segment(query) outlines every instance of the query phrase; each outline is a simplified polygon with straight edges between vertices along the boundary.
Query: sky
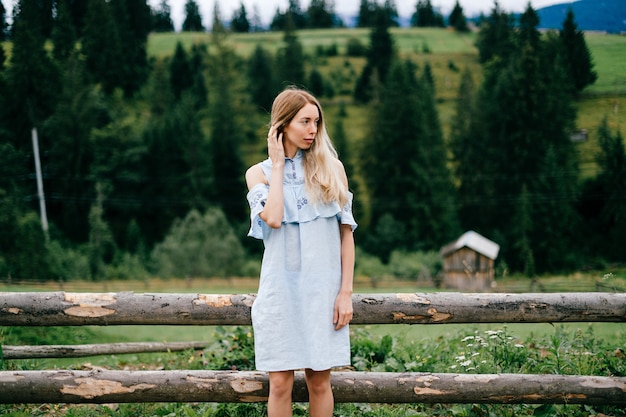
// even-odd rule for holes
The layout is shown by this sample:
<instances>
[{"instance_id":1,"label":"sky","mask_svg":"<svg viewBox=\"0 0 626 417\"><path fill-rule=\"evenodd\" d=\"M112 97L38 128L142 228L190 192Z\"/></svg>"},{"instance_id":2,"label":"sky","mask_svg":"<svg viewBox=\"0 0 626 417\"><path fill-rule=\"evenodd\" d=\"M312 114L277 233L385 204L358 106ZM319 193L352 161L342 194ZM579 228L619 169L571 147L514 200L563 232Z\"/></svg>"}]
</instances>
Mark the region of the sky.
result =
<instances>
[{"instance_id":1,"label":"sky","mask_svg":"<svg viewBox=\"0 0 626 417\"><path fill-rule=\"evenodd\" d=\"M235 10L239 9L241 4L245 6L248 17L250 20L257 10L263 24L268 25L278 9L285 11L289 2L287 0L196 0L203 18L204 27L210 27L213 19L213 9L217 1L222 15L222 20L230 21ZM536 9L555 4L572 2L574 0L498 0L501 9L509 13L522 12L529 3ZM481 13L488 14L493 8L494 0L458 0L466 17L477 15ZM357 15L361 0L334 0L335 12L340 15ZM171 16L176 30L180 30L184 16L184 6L187 0L168 0L171 10ZM396 6L401 17L411 18L418 0L395 0ZM431 0L431 4L445 16L449 15L457 0ZM0 0L7 11L7 17L10 18L13 4L15 0ZM304 11L308 6L309 0L300 0L300 6ZM156 7L162 0L147 0L151 6ZM384 0L378 0L381 5Z\"/></svg>"},{"instance_id":2,"label":"sky","mask_svg":"<svg viewBox=\"0 0 626 417\"><path fill-rule=\"evenodd\" d=\"M223 20L229 21L232 17L234 11L239 9L241 4L244 4L249 20L254 14L256 8L263 24L268 25L278 9L285 11L289 2L288 0L196 0L199 7L205 27L210 27L213 17L213 9L217 1ZM458 0L466 17L477 15L481 13L488 14L493 8L494 0ZM340 15L357 15L361 0L334 0L336 13ZM184 5L187 0L168 0L171 10L172 19L177 30L181 28L184 17ZM528 5L529 0L497 0L501 9L509 13L523 12ZM414 11L418 0L394 0L400 16L410 18ZM431 0L431 4L441 12L444 16L448 16L457 0ZM530 0L531 4L535 10L549 5L572 2L574 0ZM300 0L300 6L304 11L308 6L309 0ZM161 0L149 0L149 4L155 6L159 4ZM383 0L378 0L381 5Z\"/></svg>"}]
</instances>

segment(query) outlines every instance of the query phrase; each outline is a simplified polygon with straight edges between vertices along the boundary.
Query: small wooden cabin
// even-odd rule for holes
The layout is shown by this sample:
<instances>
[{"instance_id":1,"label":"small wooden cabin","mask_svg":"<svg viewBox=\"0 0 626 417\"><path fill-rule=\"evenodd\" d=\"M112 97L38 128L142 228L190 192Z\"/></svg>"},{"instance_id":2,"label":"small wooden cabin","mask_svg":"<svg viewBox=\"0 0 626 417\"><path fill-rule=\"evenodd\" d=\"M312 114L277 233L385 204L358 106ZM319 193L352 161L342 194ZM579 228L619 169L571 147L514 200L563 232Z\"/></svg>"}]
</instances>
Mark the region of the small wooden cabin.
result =
<instances>
[{"instance_id":1,"label":"small wooden cabin","mask_svg":"<svg viewBox=\"0 0 626 417\"><path fill-rule=\"evenodd\" d=\"M498 244L473 231L469 231L460 236L457 240L442 247L440 253L443 259L443 288L452 288L465 291L490 291L495 284L494 277L494 262L497 257L500 248Z\"/></svg>"}]
</instances>

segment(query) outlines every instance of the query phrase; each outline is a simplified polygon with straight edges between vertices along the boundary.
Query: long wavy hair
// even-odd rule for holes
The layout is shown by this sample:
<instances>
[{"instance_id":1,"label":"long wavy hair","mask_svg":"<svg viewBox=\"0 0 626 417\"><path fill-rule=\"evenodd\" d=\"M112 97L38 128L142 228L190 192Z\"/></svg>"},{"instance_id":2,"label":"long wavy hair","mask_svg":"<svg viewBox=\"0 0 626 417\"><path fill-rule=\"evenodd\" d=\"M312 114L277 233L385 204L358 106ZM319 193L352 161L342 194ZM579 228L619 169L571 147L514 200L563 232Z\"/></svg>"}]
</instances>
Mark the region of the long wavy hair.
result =
<instances>
[{"instance_id":1,"label":"long wavy hair","mask_svg":"<svg viewBox=\"0 0 626 417\"><path fill-rule=\"evenodd\" d=\"M318 109L320 117L316 136L310 148L304 151L303 162L305 177L305 183L309 196L314 202L319 201L326 203L336 201L343 207L348 201L348 190L343 181L344 174L341 170L342 165L338 161L338 155L326 130L322 108L318 100L307 91L294 87L288 87L279 94L275 99L272 106L270 121L270 125L275 124L281 128L285 128L306 104L314 104Z\"/></svg>"}]
</instances>

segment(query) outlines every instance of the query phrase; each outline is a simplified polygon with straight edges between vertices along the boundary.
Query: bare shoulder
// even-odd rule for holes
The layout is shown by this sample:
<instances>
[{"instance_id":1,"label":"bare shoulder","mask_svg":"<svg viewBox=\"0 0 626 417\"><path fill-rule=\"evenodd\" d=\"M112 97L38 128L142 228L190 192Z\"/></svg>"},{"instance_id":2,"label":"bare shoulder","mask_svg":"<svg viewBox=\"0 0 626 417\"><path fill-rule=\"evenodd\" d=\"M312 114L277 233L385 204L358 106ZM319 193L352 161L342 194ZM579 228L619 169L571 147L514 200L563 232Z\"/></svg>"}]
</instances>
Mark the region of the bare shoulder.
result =
<instances>
[{"instance_id":1,"label":"bare shoulder","mask_svg":"<svg viewBox=\"0 0 626 417\"><path fill-rule=\"evenodd\" d=\"M267 184L267 180L263 171L260 163L252 166L246 171L245 177L247 186L249 190L260 183Z\"/></svg>"}]
</instances>

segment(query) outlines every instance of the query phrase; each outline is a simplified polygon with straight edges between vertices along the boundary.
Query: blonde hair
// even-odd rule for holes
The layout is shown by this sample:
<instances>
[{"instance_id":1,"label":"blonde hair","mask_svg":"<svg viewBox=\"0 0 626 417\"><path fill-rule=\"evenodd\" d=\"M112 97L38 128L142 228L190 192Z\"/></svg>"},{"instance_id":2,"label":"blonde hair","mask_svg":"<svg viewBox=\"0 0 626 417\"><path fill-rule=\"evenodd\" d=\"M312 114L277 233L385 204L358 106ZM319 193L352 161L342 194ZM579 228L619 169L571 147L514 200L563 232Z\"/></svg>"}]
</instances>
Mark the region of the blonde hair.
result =
<instances>
[{"instance_id":1,"label":"blonde hair","mask_svg":"<svg viewBox=\"0 0 626 417\"><path fill-rule=\"evenodd\" d=\"M342 165L339 161L337 153L326 130L322 108L317 99L307 91L293 87L288 87L279 94L273 102L270 121L270 125L274 124L282 129L287 126L299 111L307 104L312 104L317 107L320 115L316 137L310 148L304 151L303 164L305 176L305 184L310 197L314 201L321 201L325 203L336 201L343 207L348 201L348 190L343 180L345 174L342 170Z\"/></svg>"}]
</instances>

